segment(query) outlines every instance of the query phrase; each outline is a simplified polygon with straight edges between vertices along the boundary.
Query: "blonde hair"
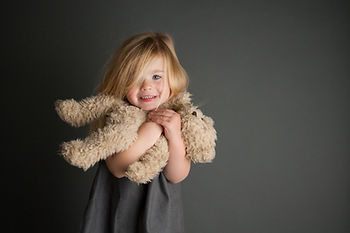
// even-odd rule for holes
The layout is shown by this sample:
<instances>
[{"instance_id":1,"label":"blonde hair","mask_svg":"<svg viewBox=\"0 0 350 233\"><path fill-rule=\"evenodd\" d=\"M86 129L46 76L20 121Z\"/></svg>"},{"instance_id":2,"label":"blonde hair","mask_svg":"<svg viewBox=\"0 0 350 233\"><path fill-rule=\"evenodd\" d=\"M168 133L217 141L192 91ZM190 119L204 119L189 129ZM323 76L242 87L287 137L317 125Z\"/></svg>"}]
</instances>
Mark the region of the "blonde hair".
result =
<instances>
[{"instance_id":1,"label":"blonde hair","mask_svg":"<svg viewBox=\"0 0 350 233\"><path fill-rule=\"evenodd\" d=\"M117 49L106 64L103 79L95 91L98 94L105 94L112 95L119 99L125 100L128 92L139 80L138 80L145 67L157 56L162 56L164 62L164 66L170 89L170 94L168 100L176 96L180 93L186 91L189 82L187 73L183 68L180 63L175 52L173 40L167 33L146 32L132 36L123 42L121 46ZM93 130L104 125L104 119L100 119L96 122L92 123L90 130Z\"/></svg>"}]
</instances>

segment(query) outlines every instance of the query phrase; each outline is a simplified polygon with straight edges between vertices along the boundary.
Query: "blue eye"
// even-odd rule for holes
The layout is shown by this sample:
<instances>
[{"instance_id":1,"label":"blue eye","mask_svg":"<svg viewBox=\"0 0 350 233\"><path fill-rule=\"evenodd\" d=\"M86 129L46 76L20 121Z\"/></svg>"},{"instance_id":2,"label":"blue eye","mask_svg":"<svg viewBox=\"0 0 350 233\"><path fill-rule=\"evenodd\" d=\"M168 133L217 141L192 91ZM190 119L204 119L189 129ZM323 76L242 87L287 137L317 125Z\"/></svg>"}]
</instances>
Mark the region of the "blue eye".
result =
<instances>
[{"instance_id":1,"label":"blue eye","mask_svg":"<svg viewBox=\"0 0 350 233\"><path fill-rule=\"evenodd\" d=\"M161 78L161 76L157 75L153 75L152 78L157 80Z\"/></svg>"}]
</instances>

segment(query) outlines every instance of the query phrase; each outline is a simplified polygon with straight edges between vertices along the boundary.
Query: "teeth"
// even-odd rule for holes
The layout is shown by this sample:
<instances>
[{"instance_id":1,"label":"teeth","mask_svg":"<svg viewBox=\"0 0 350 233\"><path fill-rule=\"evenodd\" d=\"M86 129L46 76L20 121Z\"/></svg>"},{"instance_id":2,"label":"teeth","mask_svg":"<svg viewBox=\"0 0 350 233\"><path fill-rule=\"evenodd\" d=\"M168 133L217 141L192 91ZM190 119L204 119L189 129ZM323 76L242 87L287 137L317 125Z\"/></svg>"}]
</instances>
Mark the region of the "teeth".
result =
<instances>
[{"instance_id":1,"label":"teeth","mask_svg":"<svg viewBox=\"0 0 350 233\"><path fill-rule=\"evenodd\" d=\"M154 97L156 96L144 96L140 98L144 99L149 99Z\"/></svg>"}]
</instances>

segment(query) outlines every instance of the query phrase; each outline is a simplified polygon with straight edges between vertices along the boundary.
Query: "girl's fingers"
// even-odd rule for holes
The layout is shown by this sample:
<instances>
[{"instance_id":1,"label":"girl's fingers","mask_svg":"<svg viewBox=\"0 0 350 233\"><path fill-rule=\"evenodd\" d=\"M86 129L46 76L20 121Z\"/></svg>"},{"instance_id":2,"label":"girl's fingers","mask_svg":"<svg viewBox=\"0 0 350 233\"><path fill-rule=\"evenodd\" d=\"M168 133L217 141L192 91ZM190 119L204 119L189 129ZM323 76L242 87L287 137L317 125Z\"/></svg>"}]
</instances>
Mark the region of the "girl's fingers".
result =
<instances>
[{"instance_id":1,"label":"girl's fingers","mask_svg":"<svg viewBox=\"0 0 350 233\"><path fill-rule=\"evenodd\" d=\"M149 113L148 118L153 119L169 119L173 118L174 115L170 114L164 114L152 113L154 114L150 114Z\"/></svg>"},{"instance_id":2,"label":"girl's fingers","mask_svg":"<svg viewBox=\"0 0 350 233\"><path fill-rule=\"evenodd\" d=\"M158 111L153 111L149 113L148 118L149 119L152 121L157 123L165 127L170 127L171 124L175 124L173 123L175 122L177 117L177 113L172 110L156 110Z\"/></svg>"},{"instance_id":3,"label":"girl's fingers","mask_svg":"<svg viewBox=\"0 0 350 233\"><path fill-rule=\"evenodd\" d=\"M157 110L159 111L153 111L148 114L152 116L161 115L170 117L174 115L174 112L162 110Z\"/></svg>"},{"instance_id":4,"label":"girl's fingers","mask_svg":"<svg viewBox=\"0 0 350 233\"><path fill-rule=\"evenodd\" d=\"M148 114L148 119L160 125L164 128L164 134L167 139L177 137L173 135L176 135L181 134L181 118L179 114L171 110L163 110L159 111L153 111Z\"/></svg>"},{"instance_id":5,"label":"girl's fingers","mask_svg":"<svg viewBox=\"0 0 350 233\"><path fill-rule=\"evenodd\" d=\"M149 117L152 121L165 122L166 122L170 121L171 117L162 115L153 115Z\"/></svg>"},{"instance_id":6,"label":"girl's fingers","mask_svg":"<svg viewBox=\"0 0 350 233\"><path fill-rule=\"evenodd\" d=\"M156 123L160 125L166 129L170 127L170 121L163 119L151 119L151 121Z\"/></svg>"}]
</instances>

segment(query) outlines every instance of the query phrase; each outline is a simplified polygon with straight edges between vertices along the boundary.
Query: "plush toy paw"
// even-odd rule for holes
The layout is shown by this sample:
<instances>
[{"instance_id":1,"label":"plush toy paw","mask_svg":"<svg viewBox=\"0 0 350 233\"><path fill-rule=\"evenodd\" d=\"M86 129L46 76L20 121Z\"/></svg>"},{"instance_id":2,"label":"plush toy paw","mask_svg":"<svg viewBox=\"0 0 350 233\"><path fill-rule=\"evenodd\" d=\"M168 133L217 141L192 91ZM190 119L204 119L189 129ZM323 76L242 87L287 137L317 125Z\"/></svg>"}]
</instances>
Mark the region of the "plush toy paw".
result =
<instances>
[{"instance_id":1,"label":"plush toy paw","mask_svg":"<svg viewBox=\"0 0 350 233\"><path fill-rule=\"evenodd\" d=\"M84 149L85 145L82 140L78 139L67 142L62 143L60 150L60 151L62 155L66 161L73 165L82 168L85 172L91 165L95 163L91 162L89 156L86 156L86 152L84 152L83 147Z\"/></svg>"},{"instance_id":2,"label":"plush toy paw","mask_svg":"<svg viewBox=\"0 0 350 233\"><path fill-rule=\"evenodd\" d=\"M166 165L169 157L168 146L166 138L162 135L152 147L141 157L140 161L135 162L130 165L129 166L126 172L126 177L133 181L137 183L144 184L149 182L161 172Z\"/></svg>"},{"instance_id":3,"label":"plush toy paw","mask_svg":"<svg viewBox=\"0 0 350 233\"><path fill-rule=\"evenodd\" d=\"M57 100L55 103L55 109L61 119L67 123L68 123L75 127L79 127L79 126L83 125L83 121L81 122L77 121L77 115L81 110L81 108L78 102L73 99L68 99L70 100Z\"/></svg>"}]
</instances>

